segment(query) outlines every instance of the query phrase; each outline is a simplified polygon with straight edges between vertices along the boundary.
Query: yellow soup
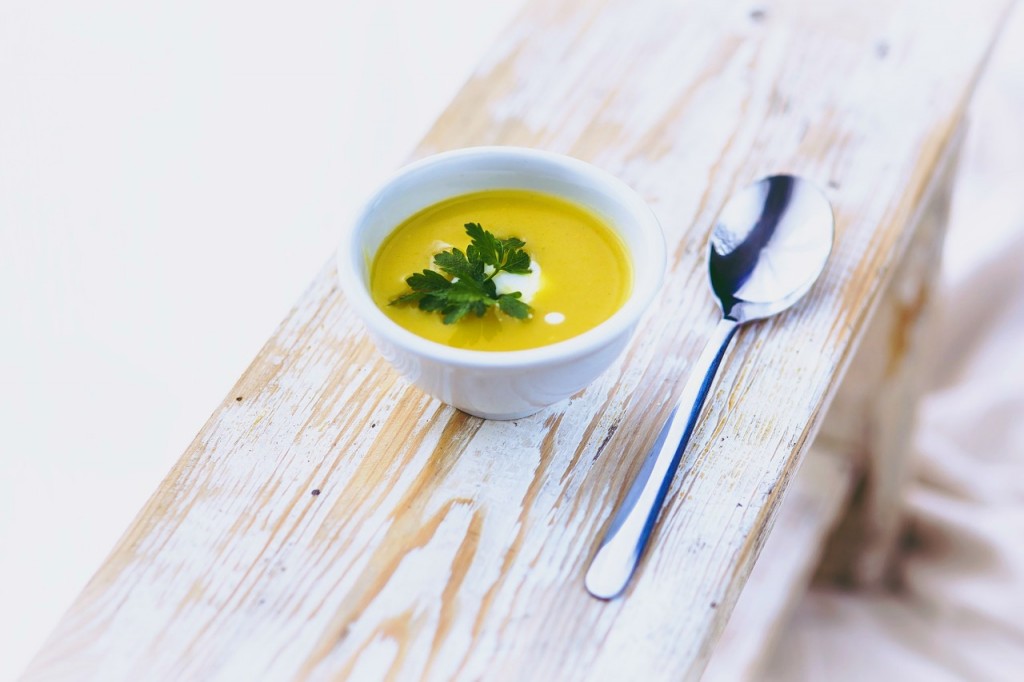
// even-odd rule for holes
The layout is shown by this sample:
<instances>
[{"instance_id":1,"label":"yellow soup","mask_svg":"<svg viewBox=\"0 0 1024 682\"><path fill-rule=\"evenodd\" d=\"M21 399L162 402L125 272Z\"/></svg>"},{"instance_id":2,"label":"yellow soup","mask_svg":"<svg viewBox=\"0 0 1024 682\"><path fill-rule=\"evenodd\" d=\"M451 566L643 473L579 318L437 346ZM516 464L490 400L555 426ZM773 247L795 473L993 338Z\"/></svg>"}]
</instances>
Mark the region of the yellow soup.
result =
<instances>
[{"instance_id":1,"label":"yellow soup","mask_svg":"<svg viewBox=\"0 0 1024 682\"><path fill-rule=\"evenodd\" d=\"M400 224L383 242L372 264L370 288L374 301L394 322L420 336L454 347L488 351L520 350L551 344L580 334L607 319L624 303L631 290L632 272L624 243L601 219L584 208L554 196L523 190L491 190L455 197L426 208ZM465 232L465 223L477 223L500 239L518 236L540 275L532 298L523 286L524 299L534 310L528 320L513 319L492 307L482 318L470 313L454 324L445 325L440 314L419 310L415 304L389 305L396 297L410 290L405 278L426 268L437 269L432 260L435 253L455 247L464 252L471 239Z\"/></svg>"}]
</instances>

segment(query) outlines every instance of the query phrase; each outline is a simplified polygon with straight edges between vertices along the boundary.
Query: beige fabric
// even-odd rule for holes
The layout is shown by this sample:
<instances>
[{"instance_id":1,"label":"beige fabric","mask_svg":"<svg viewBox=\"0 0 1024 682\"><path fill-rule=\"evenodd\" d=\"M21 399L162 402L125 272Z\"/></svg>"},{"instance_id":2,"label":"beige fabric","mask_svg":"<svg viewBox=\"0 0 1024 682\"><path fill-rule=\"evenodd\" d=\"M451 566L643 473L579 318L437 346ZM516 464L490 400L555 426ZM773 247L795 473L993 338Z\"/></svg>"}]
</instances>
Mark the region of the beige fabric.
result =
<instances>
[{"instance_id":1,"label":"beige fabric","mask_svg":"<svg viewBox=\"0 0 1024 682\"><path fill-rule=\"evenodd\" d=\"M954 205L944 273L943 320L931 390L922 404L916 442L917 474L904 509L911 523L911 542L900 560L901 587L870 593L815 589L804 599L769 663L769 680L1024 680L1024 123L1024 12L1017 8L978 97Z\"/></svg>"}]
</instances>

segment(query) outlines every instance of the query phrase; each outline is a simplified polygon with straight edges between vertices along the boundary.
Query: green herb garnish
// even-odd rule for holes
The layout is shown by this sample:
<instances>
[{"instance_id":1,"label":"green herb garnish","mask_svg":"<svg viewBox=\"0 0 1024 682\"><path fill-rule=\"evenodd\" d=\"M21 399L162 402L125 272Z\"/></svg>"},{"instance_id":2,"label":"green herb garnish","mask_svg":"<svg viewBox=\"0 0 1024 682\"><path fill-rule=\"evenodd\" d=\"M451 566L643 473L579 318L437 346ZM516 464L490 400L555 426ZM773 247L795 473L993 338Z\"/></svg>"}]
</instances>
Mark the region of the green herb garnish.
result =
<instances>
[{"instance_id":1,"label":"green herb garnish","mask_svg":"<svg viewBox=\"0 0 1024 682\"><path fill-rule=\"evenodd\" d=\"M521 299L521 291L498 295L492 278L499 273L530 274L531 257L522 249L526 243L515 237L500 240L477 223L466 223L465 232L472 240L465 253L457 248L435 254L432 262L450 278L428 268L405 279L411 290L392 300L389 305L417 303L420 310L442 314L444 324L453 324L470 312L482 317L495 304L505 314L518 319L528 319L533 309Z\"/></svg>"}]
</instances>

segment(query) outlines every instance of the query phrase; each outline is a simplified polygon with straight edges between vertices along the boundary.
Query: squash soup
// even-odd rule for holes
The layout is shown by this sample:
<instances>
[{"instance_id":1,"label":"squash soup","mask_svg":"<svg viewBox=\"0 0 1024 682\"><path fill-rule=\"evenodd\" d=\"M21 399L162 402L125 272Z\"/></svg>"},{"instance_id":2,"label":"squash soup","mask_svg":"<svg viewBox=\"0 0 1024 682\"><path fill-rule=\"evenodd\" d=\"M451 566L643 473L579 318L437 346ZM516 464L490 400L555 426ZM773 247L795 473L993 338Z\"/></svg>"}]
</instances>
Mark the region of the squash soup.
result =
<instances>
[{"instance_id":1,"label":"squash soup","mask_svg":"<svg viewBox=\"0 0 1024 682\"><path fill-rule=\"evenodd\" d=\"M632 269L624 243L600 218L582 207L551 195L523 190L490 190L454 197L424 209L397 226L380 247L371 266L370 293L375 303L396 323L421 337L454 347L486 351L520 350L547 345L576 336L607 320L626 300L632 287ZM531 274L499 273L494 280L500 294L505 289L522 293L521 300L533 308L528 319L516 319L492 306L482 317L470 312L453 324L445 324L441 314L419 309L416 304L392 305L394 300L410 291L406 278L425 269L439 270L433 259L437 253L455 248L465 252L470 241L465 226L474 222L502 241L514 237L526 243L522 248L531 258Z\"/></svg>"}]
</instances>

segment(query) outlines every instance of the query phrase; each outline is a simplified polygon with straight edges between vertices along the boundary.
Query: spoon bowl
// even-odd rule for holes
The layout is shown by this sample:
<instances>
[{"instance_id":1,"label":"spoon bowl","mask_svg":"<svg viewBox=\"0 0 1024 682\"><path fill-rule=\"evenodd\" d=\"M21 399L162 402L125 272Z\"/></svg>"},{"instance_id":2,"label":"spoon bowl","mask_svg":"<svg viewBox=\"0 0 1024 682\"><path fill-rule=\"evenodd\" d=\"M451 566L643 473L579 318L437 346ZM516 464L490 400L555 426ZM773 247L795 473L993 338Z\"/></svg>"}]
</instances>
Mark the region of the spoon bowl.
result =
<instances>
[{"instance_id":1,"label":"spoon bowl","mask_svg":"<svg viewBox=\"0 0 1024 682\"><path fill-rule=\"evenodd\" d=\"M760 180L742 189L729 200L719 215L710 240L708 252L709 281L724 315L741 323L771 316L788 308L803 296L815 282L826 264L833 242L834 222L830 204L820 190L809 181L792 175L774 175Z\"/></svg>"},{"instance_id":2,"label":"spoon bowl","mask_svg":"<svg viewBox=\"0 0 1024 682\"><path fill-rule=\"evenodd\" d=\"M774 315L794 305L812 286L822 272L831 251L834 235L834 220L831 206L822 192L809 181L790 175L774 175L760 180L740 190L725 205L717 218L708 247L708 271L711 288L719 303L723 314L690 374L680 396L613 519L584 579L587 590L596 598L611 599L619 595L628 584L650 536L669 487L728 346L740 325Z\"/></svg>"}]
</instances>

